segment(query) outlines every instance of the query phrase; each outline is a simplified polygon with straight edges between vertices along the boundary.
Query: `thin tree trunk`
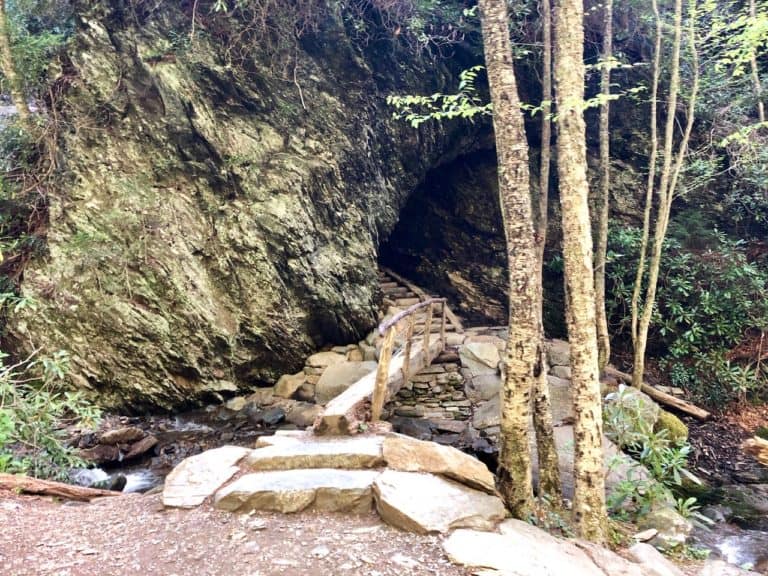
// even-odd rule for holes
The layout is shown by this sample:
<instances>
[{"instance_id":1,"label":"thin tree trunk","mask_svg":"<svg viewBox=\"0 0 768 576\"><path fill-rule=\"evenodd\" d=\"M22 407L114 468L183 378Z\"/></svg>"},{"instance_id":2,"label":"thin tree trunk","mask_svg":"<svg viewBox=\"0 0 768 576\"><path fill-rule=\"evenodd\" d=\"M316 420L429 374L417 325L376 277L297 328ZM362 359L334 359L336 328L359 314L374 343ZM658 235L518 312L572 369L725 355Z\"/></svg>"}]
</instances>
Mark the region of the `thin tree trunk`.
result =
<instances>
[{"instance_id":1,"label":"thin tree trunk","mask_svg":"<svg viewBox=\"0 0 768 576\"><path fill-rule=\"evenodd\" d=\"M751 73L754 91L757 103L759 121L763 124L766 120L764 105L762 98L762 87L759 75L757 60L756 50L753 50L751 56ZM756 0L750 0L749 9L750 13L750 17L754 22L757 17Z\"/></svg>"},{"instance_id":2,"label":"thin tree trunk","mask_svg":"<svg viewBox=\"0 0 768 576\"><path fill-rule=\"evenodd\" d=\"M30 111L23 91L21 82L18 76L12 54L11 48L10 29L5 4L5 0L0 0L0 66L7 83L12 102L16 108L19 118L24 125L28 125L30 118Z\"/></svg>"},{"instance_id":3,"label":"thin tree trunk","mask_svg":"<svg viewBox=\"0 0 768 576\"><path fill-rule=\"evenodd\" d=\"M680 70L683 27L682 22L683 4L682 0L676 0L673 27L674 33L672 51L672 61L663 153L663 165L658 192L658 210L654 232L654 243L649 264L648 281L634 349L633 386L642 387L648 332L654 308L664 240L667 232L671 207L678 178L685 157L694 119L695 105L698 88L698 58L695 41L696 0L690 0L689 5L690 18L689 43L694 66L694 79L688 107L688 117L685 131L676 155L674 151L674 132L676 124L676 113L680 84Z\"/></svg>"},{"instance_id":4,"label":"thin tree trunk","mask_svg":"<svg viewBox=\"0 0 768 576\"><path fill-rule=\"evenodd\" d=\"M609 129L611 80L613 19L613 0L604 0L603 9L603 39L602 56L603 66L601 74L601 92L603 99L600 110L599 131L600 181L598 199L598 218L595 266L596 325L597 329L599 366L601 370L606 366L610 358L610 339L607 320L605 296L605 280L609 219L610 175L610 138Z\"/></svg>"},{"instance_id":5,"label":"thin tree trunk","mask_svg":"<svg viewBox=\"0 0 768 576\"><path fill-rule=\"evenodd\" d=\"M527 144L514 71L506 0L480 0L479 4L485 55L491 98L494 107L493 118L498 160L499 184L499 197L506 240L509 276L509 337L505 354L506 378L502 390L501 434L498 475L501 495L514 516L525 519L532 510L533 498L530 449L528 434L530 402L536 374L541 345L537 327L535 307L536 296L535 275L536 256L531 203Z\"/></svg>"},{"instance_id":6,"label":"thin tree trunk","mask_svg":"<svg viewBox=\"0 0 768 576\"><path fill-rule=\"evenodd\" d=\"M541 0L540 7L543 28L542 103L540 174L537 208L536 231L536 303L537 321L540 340L544 341L543 314L543 267L548 221L548 203L551 157L552 45L552 25L550 0ZM535 382L533 412L534 429L536 436L539 470L539 494L547 498L555 505L561 502L562 492L557 451L554 439L550 395L547 377L548 369L544 347L541 345L539 358L540 370Z\"/></svg>"},{"instance_id":7,"label":"thin tree trunk","mask_svg":"<svg viewBox=\"0 0 768 576\"><path fill-rule=\"evenodd\" d=\"M583 38L583 4L581 0L557 0L555 16L555 75L558 116L557 162L563 225L563 248L567 297L568 301L566 317L571 348L571 366L575 416L574 430L575 452L573 513L578 536L600 543L605 540L606 518L602 439L602 420L596 333L593 261L586 168L585 126L583 112L584 90Z\"/></svg>"},{"instance_id":8,"label":"thin tree trunk","mask_svg":"<svg viewBox=\"0 0 768 576\"><path fill-rule=\"evenodd\" d=\"M636 273L631 304L631 334L634 350L638 345L639 334L638 330L640 311L640 297L642 292L643 280L645 274L653 199L653 193L655 188L656 166L658 155L658 94L661 71L661 56L663 32L663 26L658 5L658 0L651 0L656 23L651 101L650 128L650 148L642 233L638 265Z\"/></svg>"}]
</instances>

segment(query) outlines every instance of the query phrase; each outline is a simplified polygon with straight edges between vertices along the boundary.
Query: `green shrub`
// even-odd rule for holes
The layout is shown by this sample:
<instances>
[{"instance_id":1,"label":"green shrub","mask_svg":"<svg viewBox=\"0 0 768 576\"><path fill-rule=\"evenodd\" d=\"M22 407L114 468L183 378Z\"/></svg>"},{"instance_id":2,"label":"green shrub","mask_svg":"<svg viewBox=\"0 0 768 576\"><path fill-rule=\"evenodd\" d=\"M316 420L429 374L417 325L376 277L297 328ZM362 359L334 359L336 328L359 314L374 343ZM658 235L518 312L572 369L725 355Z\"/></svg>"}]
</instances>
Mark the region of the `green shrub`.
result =
<instances>
[{"instance_id":1,"label":"green shrub","mask_svg":"<svg viewBox=\"0 0 768 576\"><path fill-rule=\"evenodd\" d=\"M685 250L676 239L667 239L665 247L658 287L656 307L649 336L649 351L661 359L661 366L667 369L673 385L686 389L699 399L711 404L764 395L768 389L768 373L751 365L728 360L728 352L742 342L749 330L763 331L768 329L768 300L765 295L768 284L768 269L760 263L749 260L744 242L734 241L715 231L712 235L713 246L703 250ZM611 232L607 272L609 313L616 328L614 334L618 335L629 326L630 305L640 236L640 230L623 228Z\"/></svg>"},{"instance_id":2,"label":"green shrub","mask_svg":"<svg viewBox=\"0 0 768 576\"><path fill-rule=\"evenodd\" d=\"M646 479L642 475L630 476L618 484L608 499L608 508L615 512L621 510L628 500L634 503L638 516L647 513L660 503L672 500L670 489L680 487L686 474L687 457L692 447L686 442L672 439L666 429L654 431L653 426L648 419L643 417L642 410L636 410L636 403L622 401L622 395L632 393L633 389L621 386L614 401L605 403L603 417L606 433L620 448L632 456L648 471L650 478Z\"/></svg>"},{"instance_id":3,"label":"green shrub","mask_svg":"<svg viewBox=\"0 0 768 576\"><path fill-rule=\"evenodd\" d=\"M80 393L63 390L62 384L68 365L68 357L65 352L58 352L51 358L39 358L36 353L21 362L10 364L5 353L0 352L0 472L23 473L38 477L50 477L66 479L69 468L86 466L73 449L65 444L65 425L76 422L83 426L94 426L100 417L99 411L87 402ZM24 301L17 299L17 305Z\"/></svg>"}]
</instances>

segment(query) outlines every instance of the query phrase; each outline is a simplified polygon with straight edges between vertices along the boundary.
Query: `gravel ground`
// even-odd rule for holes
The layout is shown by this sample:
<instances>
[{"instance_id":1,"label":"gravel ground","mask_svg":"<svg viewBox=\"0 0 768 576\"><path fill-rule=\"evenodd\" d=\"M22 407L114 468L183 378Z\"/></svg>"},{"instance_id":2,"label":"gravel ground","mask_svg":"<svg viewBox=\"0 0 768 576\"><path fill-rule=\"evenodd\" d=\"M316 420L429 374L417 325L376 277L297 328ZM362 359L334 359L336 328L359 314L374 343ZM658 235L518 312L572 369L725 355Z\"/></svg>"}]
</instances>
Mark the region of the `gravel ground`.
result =
<instances>
[{"instance_id":1,"label":"gravel ground","mask_svg":"<svg viewBox=\"0 0 768 576\"><path fill-rule=\"evenodd\" d=\"M422 575L467 576L471 571L451 565L442 550L440 537L404 533L384 525L375 514L356 516L323 513L235 515L214 510L207 504L192 510L164 509L159 495L129 495L98 500L91 503L59 503L47 498L22 496L0 491L0 574L11 576L183 576L258 576L287 575L306 576L347 575L389 576Z\"/></svg>"}]
</instances>

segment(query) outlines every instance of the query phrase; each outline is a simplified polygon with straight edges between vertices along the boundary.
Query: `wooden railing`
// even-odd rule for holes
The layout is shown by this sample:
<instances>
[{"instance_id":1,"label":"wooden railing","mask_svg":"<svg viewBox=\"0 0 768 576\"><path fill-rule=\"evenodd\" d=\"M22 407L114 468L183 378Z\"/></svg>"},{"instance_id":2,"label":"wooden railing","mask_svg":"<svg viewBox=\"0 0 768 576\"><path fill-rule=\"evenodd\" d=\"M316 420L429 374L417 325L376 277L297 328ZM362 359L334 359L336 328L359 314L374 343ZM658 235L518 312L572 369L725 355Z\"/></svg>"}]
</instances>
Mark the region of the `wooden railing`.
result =
<instances>
[{"instance_id":1,"label":"wooden railing","mask_svg":"<svg viewBox=\"0 0 768 576\"><path fill-rule=\"evenodd\" d=\"M434 308L437 304L441 304L438 354L445 348L446 338L446 320L447 304L445 298L430 298L412 306L398 313L388 320L379 325L378 330L383 339L379 355L379 360L371 405L371 423L380 420L387 393L390 364L393 356L394 344L398 334L405 331L404 346L404 359L401 370L403 382L408 382L412 345L415 337L422 336L423 340L423 365L416 369L430 365L434 358L431 354L431 345L430 340L434 315ZM423 308L427 308L423 336L415 333L417 315Z\"/></svg>"}]
</instances>

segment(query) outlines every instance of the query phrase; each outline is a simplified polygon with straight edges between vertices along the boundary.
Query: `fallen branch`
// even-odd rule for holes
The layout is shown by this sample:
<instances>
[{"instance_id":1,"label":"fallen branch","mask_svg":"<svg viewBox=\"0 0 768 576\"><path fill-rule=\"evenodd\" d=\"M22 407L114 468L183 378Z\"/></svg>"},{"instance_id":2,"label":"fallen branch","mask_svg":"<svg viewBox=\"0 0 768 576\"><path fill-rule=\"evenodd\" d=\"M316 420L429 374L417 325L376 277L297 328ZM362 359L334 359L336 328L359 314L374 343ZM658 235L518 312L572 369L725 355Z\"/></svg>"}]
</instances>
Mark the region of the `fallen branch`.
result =
<instances>
[{"instance_id":1,"label":"fallen branch","mask_svg":"<svg viewBox=\"0 0 768 576\"><path fill-rule=\"evenodd\" d=\"M122 494L119 492L91 488L67 484L59 482L37 479L26 476L0 473L0 488L5 488L23 493L58 497L70 500L83 501L89 501L97 497L118 496Z\"/></svg>"},{"instance_id":2,"label":"fallen branch","mask_svg":"<svg viewBox=\"0 0 768 576\"><path fill-rule=\"evenodd\" d=\"M707 420L711 417L711 413L701 408L674 396L663 392L644 382L640 390L656 401L660 403L692 416L697 419L703 421ZM605 370L606 375L610 375L630 384L632 383L632 376L609 366Z\"/></svg>"}]
</instances>

